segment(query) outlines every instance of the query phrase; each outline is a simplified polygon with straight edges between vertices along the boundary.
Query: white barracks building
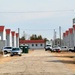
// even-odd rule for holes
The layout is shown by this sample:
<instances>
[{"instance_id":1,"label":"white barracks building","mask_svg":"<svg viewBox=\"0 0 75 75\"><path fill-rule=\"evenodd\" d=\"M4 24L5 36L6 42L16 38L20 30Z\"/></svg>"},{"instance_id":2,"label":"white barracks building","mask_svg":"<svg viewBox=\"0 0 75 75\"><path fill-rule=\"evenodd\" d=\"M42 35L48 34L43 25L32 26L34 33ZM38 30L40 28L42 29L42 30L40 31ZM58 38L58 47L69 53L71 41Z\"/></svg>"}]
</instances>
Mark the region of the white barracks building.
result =
<instances>
[{"instance_id":1,"label":"white barracks building","mask_svg":"<svg viewBox=\"0 0 75 75\"><path fill-rule=\"evenodd\" d=\"M12 46L12 39L11 30L10 29L6 29L6 46Z\"/></svg>"},{"instance_id":2,"label":"white barracks building","mask_svg":"<svg viewBox=\"0 0 75 75\"><path fill-rule=\"evenodd\" d=\"M11 29L5 29L5 26L0 26L0 50L1 48L1 47L8 46L15 47L19 47L19 34L14 31L11 31Z\"/></svg>"},{"instance_id":3,"label":"white barracks building","mask_svg":"<svg viewBox=\"0 0 75 75\"><path fill-rule=\"evenodd\" d=\"M64 45L70 47L70 48L74 48L75 46L75 17L73 20L73 24L72 28L70 28L63 33L63 39Z\"/></svg>"}]
</instances>

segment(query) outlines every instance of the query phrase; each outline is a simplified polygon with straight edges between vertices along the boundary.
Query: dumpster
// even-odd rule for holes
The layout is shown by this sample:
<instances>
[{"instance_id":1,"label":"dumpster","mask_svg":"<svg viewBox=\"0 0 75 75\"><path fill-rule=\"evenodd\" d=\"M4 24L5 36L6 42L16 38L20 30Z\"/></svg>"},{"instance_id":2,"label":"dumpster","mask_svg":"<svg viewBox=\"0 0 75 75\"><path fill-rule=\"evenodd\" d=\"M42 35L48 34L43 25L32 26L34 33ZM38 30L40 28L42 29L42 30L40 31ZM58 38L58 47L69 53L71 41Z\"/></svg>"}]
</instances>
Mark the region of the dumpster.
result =
<instances>
[{"instance_id":1,"label":"dumpster","mask_svg":"<svg viewBox=\"0 0 75 75\"><path fill-rule=\"evenodd\" d=\"M24 53L28 53L28 48L29 50L28 46L24 46Z\"/></svg>"},{"instance_id":2,"label":"dumpster","mask_svg":"<svg viewBox=\"0 0 75 75\"><path fill-rule=\"evenodd\" d=\"M21 48L23 53L28 53L28 51L29 47L25 45L26 46L20 46L20 48Z\"/></svg>"},{"instance_id":3,"label":"dumpster","mask_svg":"<svg viewBox=\"0 0 75 75\"><path fill-rule=\"evenodd\" d=\"M24 46L20 46L20 49L22 50L22 54L24 51Z\"/></svg>"}]
</instances>

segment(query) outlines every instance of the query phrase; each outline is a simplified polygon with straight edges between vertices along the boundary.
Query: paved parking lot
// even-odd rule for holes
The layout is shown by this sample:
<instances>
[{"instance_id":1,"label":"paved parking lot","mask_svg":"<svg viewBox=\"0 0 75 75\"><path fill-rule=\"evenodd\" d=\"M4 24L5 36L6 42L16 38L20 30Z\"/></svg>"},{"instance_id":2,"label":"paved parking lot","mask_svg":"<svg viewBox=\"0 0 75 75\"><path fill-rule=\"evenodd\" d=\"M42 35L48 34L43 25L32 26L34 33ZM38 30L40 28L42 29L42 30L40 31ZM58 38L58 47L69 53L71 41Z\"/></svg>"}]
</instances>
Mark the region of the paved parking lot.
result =
<instances>
[{"instance_id":1,"label":"paved parking lot","mask_svg":"<svg viewBox=\"0 0 75 75\"><path fill-rule=\"evenodd\" d=\"M62 63L59 61L58 62L58 58L53 56L52 53L49 52L44 50L35 50L32 52L27 54L23 54L23 56L19 57L18 57L8 62L1 64L0 65L0 75L75 75L75 73L74 73ZM12 59L12 57L10 58Z\"/></svg>"}]
</instances>

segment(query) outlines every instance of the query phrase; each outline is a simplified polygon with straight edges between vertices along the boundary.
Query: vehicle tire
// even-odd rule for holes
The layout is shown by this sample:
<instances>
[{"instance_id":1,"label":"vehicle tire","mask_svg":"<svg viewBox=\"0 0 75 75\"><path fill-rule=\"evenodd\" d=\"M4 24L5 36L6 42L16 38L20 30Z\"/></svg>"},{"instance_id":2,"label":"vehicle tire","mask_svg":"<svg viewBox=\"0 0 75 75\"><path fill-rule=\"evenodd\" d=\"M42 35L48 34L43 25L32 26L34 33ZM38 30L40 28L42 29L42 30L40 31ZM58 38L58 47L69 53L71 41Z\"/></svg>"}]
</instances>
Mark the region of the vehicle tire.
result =
<instances>
[{"instance_id":1,"label":"vehicle tire","mask_svg":"<svg viewBox=\"0 0 75 75\"><path fill-rule=\"evenodd\" d=\"M9 55L12 57L14 55Z\"/></svg>"},{"instance_id":2,"label":"vehicle tire","mask_svg":"<svg viewBox=\"0 0 75 75\"><path fill-rule=\"evenodd\" d=\"M70 52L73 52L71 51L73 50L69 49Z\"/></svg>"},{"instance_id":3,"label":"vehicle tire","mask_svg":"<svg viewBox=\"0 0 75 75\"><path fill-rule=\"evenodd\" d=\"M44 50L47 51L47 49Z\"/></svg>"},{"instance_id":4,"label":"vehicle tire","mask_svg":"<svg viewBox=\"0 0 75 75\"><path fill-rule=\"evenodd\" d=\"M4 54L7 54L9 52L5 51L4 50Z\"/></svg>"},{"instance_id":5,"label":"vehicle tire","mask_svg":"<svg viewBox=\"0 0 75 75\"><path fill-rule=\"evenodd\" d=\"M22 56L20 53L19 56Z\"/></svg>"},{"instance_id":6,"label":"vehicle tire","mask_svg":"<svg viewBox=\"0 0 75 75\"><path fill-rule=\"evenodd\" d=\"M52 52L52 49L49 50Z\"/></svg>"}]
</instances>

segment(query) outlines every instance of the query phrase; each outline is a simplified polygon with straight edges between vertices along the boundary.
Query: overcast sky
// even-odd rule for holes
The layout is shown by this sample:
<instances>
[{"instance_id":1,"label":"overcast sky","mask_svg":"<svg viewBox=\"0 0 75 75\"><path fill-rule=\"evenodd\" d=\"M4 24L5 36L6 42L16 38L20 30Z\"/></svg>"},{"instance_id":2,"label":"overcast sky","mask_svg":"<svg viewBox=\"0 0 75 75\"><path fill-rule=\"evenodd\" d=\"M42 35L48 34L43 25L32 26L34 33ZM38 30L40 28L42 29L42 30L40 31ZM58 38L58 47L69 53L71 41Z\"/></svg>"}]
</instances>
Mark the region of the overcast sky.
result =
<instances>
[{"instance_id":1,"label":"overcast sky","mask_svg":"<svg viewBox=\"0 0 75 75\"><path fill-rule=\"evenodd\" d=\"M20 28L20 36L24 35L23 34L23 31L25 31L27 37L28 37L33 34L42 35L44 38L53 39L54 32L54 28L55 29L57 33L57 37L59 37L59 27L60 25L62 29L62 33L66 31L69 28L73 26L72 19L73 19L75 15L74 10L75 12L75 0L0 0L0 25L4 25L6 29L7 28L8 28L17 32L18 28Z\"/></svg>"}]
</instances>

